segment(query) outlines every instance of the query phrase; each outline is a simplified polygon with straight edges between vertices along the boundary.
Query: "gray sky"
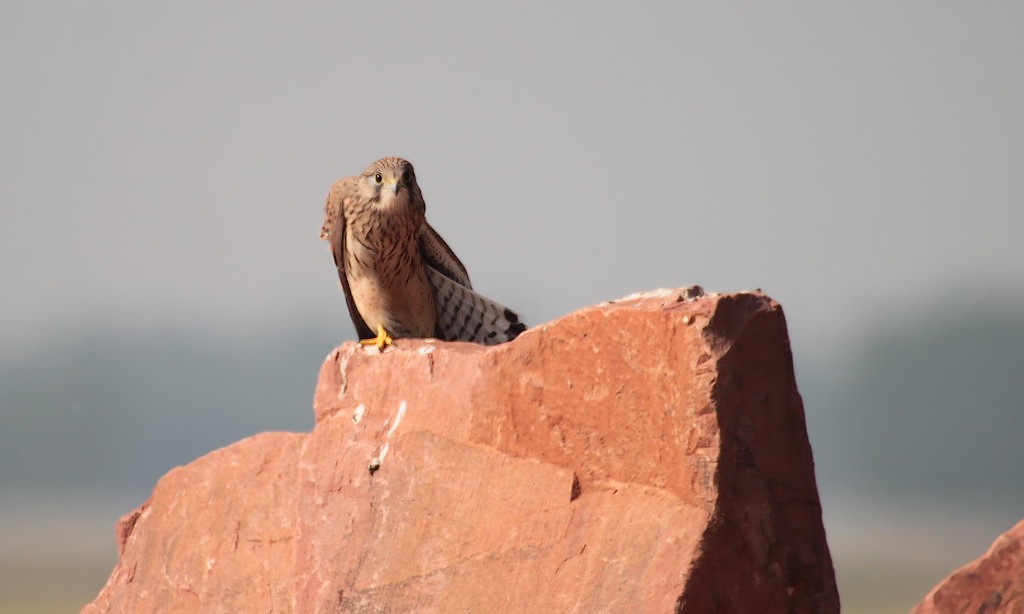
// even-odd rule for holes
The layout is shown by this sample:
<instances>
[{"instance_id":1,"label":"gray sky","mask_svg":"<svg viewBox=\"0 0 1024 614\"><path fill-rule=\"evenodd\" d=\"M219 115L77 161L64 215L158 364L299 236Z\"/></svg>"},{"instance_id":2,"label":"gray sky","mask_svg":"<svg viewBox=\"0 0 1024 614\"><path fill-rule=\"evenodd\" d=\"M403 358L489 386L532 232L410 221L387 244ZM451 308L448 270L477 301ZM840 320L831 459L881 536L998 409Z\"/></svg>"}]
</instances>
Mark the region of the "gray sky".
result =
<instances>
[{"instance_id":1,"label":"gray sky","mask_svg":"<svg viewBox=\"0 0 1024 614\"><path fill-rule=\"evenodd\" d=\"M198 2L4 2L0 9L0 269L4 290L0 333L13 349L53 330L101 319L144 328L174 320L228 333L295 318L319 318L349 326L330 257L317 237L324 195L334 178L357 172L378 156L402 155L415 163L432 221L466 263L478 288L538 323L585 305L642 289L698 283L719 291L761 287L785 304L794 336L812 345L838 341L885 313L956 293L954 288L1005 288L1018 298L1024 286L1024 112L1024 5L1017 3L753 3L734 5L493 8L477 4L336 3Z\"/></svg>"}]
</instances>

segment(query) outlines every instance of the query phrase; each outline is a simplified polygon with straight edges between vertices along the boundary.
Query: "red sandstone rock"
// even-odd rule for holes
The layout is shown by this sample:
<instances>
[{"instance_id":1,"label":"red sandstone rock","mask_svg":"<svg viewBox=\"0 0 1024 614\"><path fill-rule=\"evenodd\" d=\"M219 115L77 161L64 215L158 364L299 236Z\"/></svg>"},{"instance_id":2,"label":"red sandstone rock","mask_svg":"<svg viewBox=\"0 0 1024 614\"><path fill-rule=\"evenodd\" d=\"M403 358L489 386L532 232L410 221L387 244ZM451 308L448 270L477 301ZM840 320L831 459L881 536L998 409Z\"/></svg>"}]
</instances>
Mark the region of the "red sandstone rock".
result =
<instances>
[{"instance_id":1,"label":"red sandstone rock","mask_svg":"<svg viewBox=\"0 0 1024 614\"><path fill-rule=\"evenodd\" d=\"M326 358L315 393L316 428L309 434L266 434L244 440L170 472L159 482L150 501L119 523L123 554L106 587L84 612L206 611L383 612L838 612L838 598L815 484L812 460L781 307L760 293L686 299L677 291L662 291L582 310L526 332L514 342L492 347L404 339L382 354L347 343Z\"/></svg>"},{"instance_id":2,"label":"red sandstone rock","mask_svg":"<svg viewBox=\"0 0 1024 614\"><path fill-rule=\"evenodd\" d=\"M934 588L914 610L914 614L924 614L953 612L990 613L1002 612L1017 614L1024 613L1024 519L1014 527L999 537L982 557L960 568Z\"/></svg>"}]
</instances>

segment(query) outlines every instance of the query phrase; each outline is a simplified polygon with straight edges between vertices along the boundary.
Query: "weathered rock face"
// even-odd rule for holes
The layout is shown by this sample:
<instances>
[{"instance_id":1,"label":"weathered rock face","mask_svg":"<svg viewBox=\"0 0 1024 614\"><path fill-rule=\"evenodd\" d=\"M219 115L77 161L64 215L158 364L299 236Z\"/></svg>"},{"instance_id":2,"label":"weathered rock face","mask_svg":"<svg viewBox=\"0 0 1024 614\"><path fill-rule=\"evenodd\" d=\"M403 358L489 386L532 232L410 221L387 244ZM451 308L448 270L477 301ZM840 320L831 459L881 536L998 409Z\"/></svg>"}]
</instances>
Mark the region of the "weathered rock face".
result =
<instances>
[{"instance_id":1,"label":"weathered rock face","mask_svg":"<svg viewBox=\"0 0 1024 614\"><path fill-rule=\"evenodd\" d=\"M586 309L527 332L512 343L491 347L403 339L382 354L347 343L326 358L315 393L316 428L309 434L265 434L239 442L170 472L159 482L151 499L119 524L122 558L89 612L207 611L384 612L414 611L529 612L836 612L839 604L781 307L760 293L688 298L679 291L662 291Z\"/></svg>"},{"instance_id":2,"label":"weathered rock face","mask_svg":"<svg viewBox=\"0 0 1024 614\"><path fill-rule=\"evenodd\" d=\"M954 612L991 613L1001 612L1012 613L1024 613L1024 519L1014 527L999 537L982 557L960 568L934 588L914 610L914 614L924 614Z\"/></svg>"}]
</instances>

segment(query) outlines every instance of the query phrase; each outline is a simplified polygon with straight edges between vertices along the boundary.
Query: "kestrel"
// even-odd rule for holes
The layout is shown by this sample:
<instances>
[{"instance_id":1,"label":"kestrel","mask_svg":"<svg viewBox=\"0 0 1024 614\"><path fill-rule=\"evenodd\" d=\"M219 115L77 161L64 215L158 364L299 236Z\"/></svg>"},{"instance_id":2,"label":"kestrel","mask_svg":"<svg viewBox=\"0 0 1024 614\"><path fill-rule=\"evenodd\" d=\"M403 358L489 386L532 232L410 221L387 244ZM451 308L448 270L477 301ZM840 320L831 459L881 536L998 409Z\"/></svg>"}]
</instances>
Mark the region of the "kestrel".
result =
<instances>
[{"instance_id":1,"label":"kestrel","mask_svg":"<svg viewBox=\"0 0 1024 614\"><path fill-rule=\"evenodd\" d=\"M328 194L320 237L329 241L351 318L362 344L385 348L395 338L412 337L467 341L490 345L512 340L526 328L514 312L474 292L466 269L447 244L425 220L425 203L411 164L403 158L388 157L374 162L360 176L343 178L335 183Z\"/></svg>"}]
</instances>

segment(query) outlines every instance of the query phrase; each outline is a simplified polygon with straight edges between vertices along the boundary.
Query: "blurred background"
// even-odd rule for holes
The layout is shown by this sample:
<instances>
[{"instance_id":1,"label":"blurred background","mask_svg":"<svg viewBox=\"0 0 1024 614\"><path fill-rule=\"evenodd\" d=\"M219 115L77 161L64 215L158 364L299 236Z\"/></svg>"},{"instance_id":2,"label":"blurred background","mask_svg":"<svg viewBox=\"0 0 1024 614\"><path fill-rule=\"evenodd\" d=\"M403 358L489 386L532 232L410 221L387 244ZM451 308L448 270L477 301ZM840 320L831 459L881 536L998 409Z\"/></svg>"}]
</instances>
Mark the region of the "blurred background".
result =
<instances>
[{"instance_id":1,"label":"blurred background","mask_svg":"<svg viewBox=\"0 0 1024 614\"><path fill-rule=\"evenodd\" d=\"M951 570L973 558L1024 515L1024 247L1024 3L744 3L740 5L494 8L477 4L182 2L147 5L124 0L9 2L0 4L0 486L0 611L71 612L96 596L116 561L113 522L146 499L159 475L219 447L263 430L310 430L312 393L321 361L335 345L354 336L326 246L317 238L329 184L386 154L414 161L432 221L468 266L476 287L536 324L633 291L698 283L715 292L762 288L785 307L844 611L905 612Z\"/></svg>"}]
</instances>

